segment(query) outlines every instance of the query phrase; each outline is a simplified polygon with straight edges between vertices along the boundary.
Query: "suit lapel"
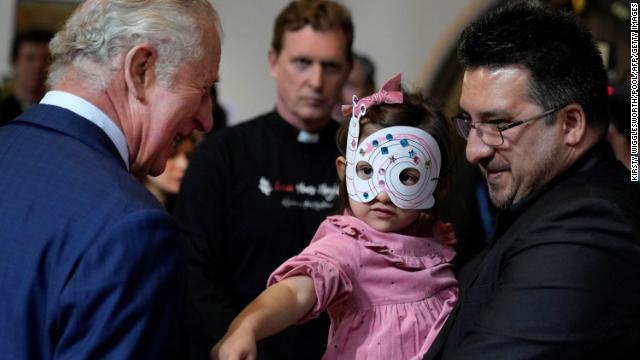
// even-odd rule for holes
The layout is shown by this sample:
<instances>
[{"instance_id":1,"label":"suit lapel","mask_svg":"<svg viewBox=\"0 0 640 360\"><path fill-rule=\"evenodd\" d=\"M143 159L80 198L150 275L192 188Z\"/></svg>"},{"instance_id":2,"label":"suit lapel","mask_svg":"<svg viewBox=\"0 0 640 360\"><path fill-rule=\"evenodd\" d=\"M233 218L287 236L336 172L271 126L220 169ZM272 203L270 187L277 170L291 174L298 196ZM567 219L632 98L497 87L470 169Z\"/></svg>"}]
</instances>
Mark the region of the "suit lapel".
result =
<instances>
[{"instance_id":1,"label":"suit lapel","mask_svg":"<svg viewBox=\"0 0 640 360\"><path fill-rule=\"evenodd\" d=\"M104 131L88 120L66 109L55 106L43 104L38 104L27 109L24 113L13 121L17 123L24 123L44 128L64 134L74 138L115 161L126 171L126 166L116 147Z\"/></svg>"}]
</instances>

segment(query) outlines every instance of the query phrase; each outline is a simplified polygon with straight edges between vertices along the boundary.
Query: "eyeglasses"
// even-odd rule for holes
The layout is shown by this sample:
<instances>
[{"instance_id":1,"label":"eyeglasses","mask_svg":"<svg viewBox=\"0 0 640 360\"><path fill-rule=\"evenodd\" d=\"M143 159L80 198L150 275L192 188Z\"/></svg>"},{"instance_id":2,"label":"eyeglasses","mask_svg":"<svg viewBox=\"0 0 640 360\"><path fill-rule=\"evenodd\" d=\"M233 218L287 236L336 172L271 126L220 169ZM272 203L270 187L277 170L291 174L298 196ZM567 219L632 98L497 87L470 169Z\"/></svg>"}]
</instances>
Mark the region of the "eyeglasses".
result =
<instances>
[{"instance_id":1,"label":"eyeglasses","mask_svg":"<svg viewBox=\"0 0 640 360\"><path fill-rule=\"evenodd\" d=\"M557 107L559 108L552 109L534 117L528 119L510 122L507 122L503 120L498 120L480 121L473 123L471 118L466 114L460 114L453 119L458 132L466 141L472 128L475 129L478 136L483 143L489 146L501 146L504 142L502 132L525 123L540 119L550 115L561 109L563 107Z\"/></svg>"}]
</instances>

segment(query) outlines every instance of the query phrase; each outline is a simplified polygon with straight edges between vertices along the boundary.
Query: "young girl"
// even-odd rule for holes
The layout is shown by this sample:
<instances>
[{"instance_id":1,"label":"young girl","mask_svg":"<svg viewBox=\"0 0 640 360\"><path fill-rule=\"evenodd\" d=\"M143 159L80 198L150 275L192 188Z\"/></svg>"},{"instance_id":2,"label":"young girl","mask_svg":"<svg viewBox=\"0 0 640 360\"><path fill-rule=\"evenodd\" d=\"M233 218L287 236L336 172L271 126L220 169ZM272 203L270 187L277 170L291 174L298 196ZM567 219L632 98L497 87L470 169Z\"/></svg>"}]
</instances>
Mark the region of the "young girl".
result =
<instances>
[{"instance_id":1,"label":"young girl","mask_svg":"<svg viewBox=\"0 0 640 360\"><path fill-rule=\"evenodd\" d=\"M336 161L340 181L344 215L328 217L320 226L310 245L298 255L285 262L270 276L268 288L235 318L224 337L212 350L213 359L255 359L256 341L276 333L297 322L301 323L317 316L326 309L331 319L328 346L323 359L418 359L426 352L452 309L457 298L457 284L449 263L455 252L445 244L447 228L438 236L434 207L445 182L442 177L447 158L448 128L441 115L426 105L418 95L405 95L400 90L400 75L396 75L377 93L359 100L354 96L351 119L338 133L338 141L343 153Z\"/></svg>"}]
</instances>

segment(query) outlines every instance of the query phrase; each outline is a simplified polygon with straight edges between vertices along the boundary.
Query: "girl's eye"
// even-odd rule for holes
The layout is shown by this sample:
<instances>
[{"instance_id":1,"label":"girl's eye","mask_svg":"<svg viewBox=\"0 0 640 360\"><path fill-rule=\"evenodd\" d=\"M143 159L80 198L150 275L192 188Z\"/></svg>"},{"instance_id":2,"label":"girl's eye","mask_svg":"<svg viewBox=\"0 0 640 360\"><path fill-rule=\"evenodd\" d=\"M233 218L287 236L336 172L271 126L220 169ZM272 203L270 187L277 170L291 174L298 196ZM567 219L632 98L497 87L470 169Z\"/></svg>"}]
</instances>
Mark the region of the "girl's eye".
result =
<instances>
[{"instance_id":1,"label":"girl's eye","mask_svg":"<svg viewBox=\"0 0 640 360\"><path fill-rule=\"evenodd\" d=\"M419 182L420 174L418 170L414 168L409 168L402 170L401 173L400 172L399 177L401 183L407 186L410 186L415 184Z\"/></svg>"},{"instance_id":2,"label":"girl's eye","mask_svg":"<svg viewBox=\"0 0 640 360\"><path fill-rule=\"evenodd\" d=\"M373 172L373 168L366 162L360 161L362 162L357 163L356 168L356 173L358 177L364 180L369 180L372 176Z\"/></svg>"}]
</instances>

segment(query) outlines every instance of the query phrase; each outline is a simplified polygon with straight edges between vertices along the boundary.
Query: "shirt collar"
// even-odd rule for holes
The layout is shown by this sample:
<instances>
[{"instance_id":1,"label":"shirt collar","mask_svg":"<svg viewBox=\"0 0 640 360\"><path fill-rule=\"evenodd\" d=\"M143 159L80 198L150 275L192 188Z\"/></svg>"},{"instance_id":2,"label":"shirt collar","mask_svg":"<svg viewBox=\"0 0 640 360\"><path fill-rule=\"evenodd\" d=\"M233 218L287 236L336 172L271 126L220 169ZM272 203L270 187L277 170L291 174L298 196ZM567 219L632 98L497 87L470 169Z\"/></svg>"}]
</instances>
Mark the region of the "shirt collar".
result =
<instances>
[{"instance_id":1,"label":"shirt collar","mask_svg":"<svg viewBox=\"0 0 640 360\"><path fill-rule=\"evenodd\" d=\"M102 129L114 144L124 162L129 171L128 147L124 134L118 126L104 112L94 105L80 97L68 92L55 90L53 91L48 91L39 103L56 106L69 110L86 119Z\"/></svg>"}]
</instances>

